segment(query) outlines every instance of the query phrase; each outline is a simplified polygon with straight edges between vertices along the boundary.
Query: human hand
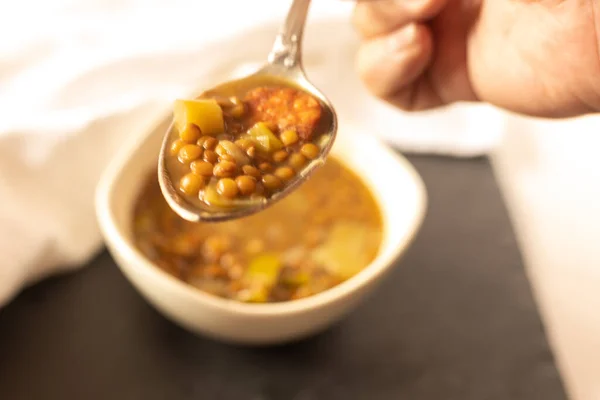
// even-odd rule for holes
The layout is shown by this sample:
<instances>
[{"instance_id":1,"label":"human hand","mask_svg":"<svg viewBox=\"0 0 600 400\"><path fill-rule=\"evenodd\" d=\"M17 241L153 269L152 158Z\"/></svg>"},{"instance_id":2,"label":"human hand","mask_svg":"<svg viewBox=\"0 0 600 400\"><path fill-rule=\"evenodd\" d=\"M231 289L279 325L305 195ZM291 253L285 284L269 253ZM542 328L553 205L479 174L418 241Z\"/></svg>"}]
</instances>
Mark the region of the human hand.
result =
<instances>
[{"instance_id":1,"label":"human hand","mask_svg":"<svg viewBox=\"0 0 600 400\"><path fill-rule=\"evenodd\" d=\"M357 69L367 87L376 95L406 110L423 110L461 101L483 101L516 112L534 116L556 118L573 116L600 111L600 4L594 0L358 0L353 18L354 25L363 39L357 58Z\"/></svg>"}]
</instances>

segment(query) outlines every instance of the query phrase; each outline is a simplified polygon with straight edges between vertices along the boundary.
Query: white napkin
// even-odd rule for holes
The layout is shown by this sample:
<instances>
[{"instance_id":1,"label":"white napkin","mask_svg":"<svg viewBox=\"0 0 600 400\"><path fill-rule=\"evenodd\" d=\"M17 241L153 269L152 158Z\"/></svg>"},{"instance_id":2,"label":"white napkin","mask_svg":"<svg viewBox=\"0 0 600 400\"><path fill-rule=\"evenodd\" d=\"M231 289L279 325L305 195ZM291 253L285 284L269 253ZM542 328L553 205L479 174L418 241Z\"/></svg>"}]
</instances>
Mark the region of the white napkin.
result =
<instances>
[{"instance_id":1,"label":"white napkin","mask_svg":"<svg viewBox=\"0 0 600 400\"><path fill-rule=\"evenodd\" d=\"M288 6L288 1L192 0L22 0L0 4L0 106L0 255L0 305L4 304L24 286L50 274L78 267L94 255L102 244L93 209L94 189L101 172L125 135L150 128L158 114L168 112L173 98L190 94L210 76L229 76L243 73L262 61L270 48L277 27ZM359 125L404 150L464 156L483 154L493 147L503 130L503 119L500 113L486 106L460 107L415 115L403 114L369 96L354 74L353 59L357 41L349 22L351 2L319 0L314 2L306 32L305 57L307 71L313 81L329 95L338 108L341 119Z\"/></svg>"}]
</instances>

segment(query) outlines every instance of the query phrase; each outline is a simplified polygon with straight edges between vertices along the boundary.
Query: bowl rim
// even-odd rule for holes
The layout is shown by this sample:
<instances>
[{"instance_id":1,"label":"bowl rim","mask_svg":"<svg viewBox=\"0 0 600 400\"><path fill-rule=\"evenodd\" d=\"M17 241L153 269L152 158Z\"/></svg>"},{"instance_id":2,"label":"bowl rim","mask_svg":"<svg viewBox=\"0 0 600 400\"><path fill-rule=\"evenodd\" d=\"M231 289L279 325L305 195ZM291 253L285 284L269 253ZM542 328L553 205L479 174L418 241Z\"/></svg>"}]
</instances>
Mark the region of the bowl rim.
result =
<instances>
[{"instance_id":1,"label":"bowl rim","mask_svg":"<svg viewBox=\"0 0 600 400\"><path fill-rule=\"evenodd\" d=\"M118 226L114 212L110 205L114 186L128 162L131 154L141 147L154 135L158 134L158 128L164 123L170 114L164 113L162 117L157 119L138 135L131 135L102 173L95 194L95 206L97 219L104 241L110 252L118 252L128 265L124 266L115 260L118 267L131 282L130 273L134 271L154 281L161 281L179 296L204 305L220 312L259 317L268 317L306 313L332 303L342 301L365 286L376 281L390 269L412 243L422 224L427 210L428 200L425 186L419 174L408 160L378 138L357 132L364 130L361 124L346 118L342 127L350 126L360 135L367 137L379 148L398 163L405 171L414 185L417 197L416 212L407 229L407 238L389 251L383 254L378 252L377 256L359 272L350 278L329 289L304 298L276 303L245 303L237 300L218 297L204 292L170 275L148 259L135 247ZM375 199L380 207L379 196L373 192ZM384 219L384 232L388 228Z\"/></svg>"}]
</instances>

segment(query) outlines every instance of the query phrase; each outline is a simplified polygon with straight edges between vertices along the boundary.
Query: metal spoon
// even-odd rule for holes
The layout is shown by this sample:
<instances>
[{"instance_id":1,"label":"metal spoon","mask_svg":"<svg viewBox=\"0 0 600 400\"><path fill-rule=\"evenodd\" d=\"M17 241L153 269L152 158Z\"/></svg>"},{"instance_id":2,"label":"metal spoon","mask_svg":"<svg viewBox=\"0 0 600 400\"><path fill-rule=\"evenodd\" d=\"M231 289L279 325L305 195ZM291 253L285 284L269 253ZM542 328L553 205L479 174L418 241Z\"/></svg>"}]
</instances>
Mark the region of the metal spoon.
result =
<instances>
[{"instance_id":1,"label":"metal spoon","mask_svg":"<svg viewBox=\"0 0 600 400\"><path fill-rule=\"evenodd\" d=\"M179 192L170 177L166 162L169 152L169 146L177 133L170 126L164 137L158 161L158 179L162 193L170 207L182 218L192 222L215 222L228 220L250 215L266 208L287 195L297 188L323 163L333 144L337 131L337 117L334 109L329 100L307 79L302 66L302 57L301 46L304 27L308 12L310 0L293 0L289 12L269 54L267 63L256 72L235 82L251 79L270 77L283 79L299 87L322 101L325 111L331 115L329 126L322 135L326 141L321 143L321 155L309 163L284 189L261 201L249 203L243 206L227 209L213 207L206 205L191 204Z\"/></svg>"}]
</instances>

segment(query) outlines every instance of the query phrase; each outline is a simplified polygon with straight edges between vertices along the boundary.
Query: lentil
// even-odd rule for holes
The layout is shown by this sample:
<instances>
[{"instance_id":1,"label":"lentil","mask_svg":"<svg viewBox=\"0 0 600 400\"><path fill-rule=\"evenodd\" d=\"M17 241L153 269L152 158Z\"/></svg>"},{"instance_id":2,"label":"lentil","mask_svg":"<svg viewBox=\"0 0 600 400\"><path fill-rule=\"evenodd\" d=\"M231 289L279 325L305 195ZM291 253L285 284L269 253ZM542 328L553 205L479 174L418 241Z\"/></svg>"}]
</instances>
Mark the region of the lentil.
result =
<instances>
[{"instance_id":1,"label":"lentil","mask_svg":"<svg viewBox=\"0 0 600 400\"><path fill-rule=\"evenodd\" d=\"M246 109L244 104L238 99L239 103L234 105L230 110L231 117L238 118L238 119L244 116Z\"/></svg>"},{"instance_id":2,"label":"lentil","mask_svg":"<svg viewBox=\"0 0 600 400\"><path fill-rule=\"evenodd\" d=\"M274 175L283 181L286 182L290 180L295 176L295 172L292 168L284 166L285 167L280 167L275 170Z\"/></svg>"},{"instance_id":3,"label":"lentil","mask_svg":"<svg viewBox=\"0 0 600 400\"><path fill-rule=\"evenodd\" d=\"M254 192L256 188L256 181L254 177L247 175L241 175L236 178L236 183L240 193L244 195L248 195L254 193Z\"/></svg>"},{"instance_id":4,"label":"lentil","mask_svg":"<svg viewBox=\"0 0 600 400\"><path fill-rule=\"evenodd\" d=\"M259 164L259 169L264 172L269 172L273 170L273 165L268 162L263 162Z\"/></svg>"},{"instance_id":5,"label":"lentil","mask_svg":"<svg viewBox=\"0 0 600 400\"><path fill-rule=\"evenodd\" d=\"M230 177L234 175L237 169L237 165L231 161L224 160L215 165L213 169L213 175L220 178L223 177Z\"/></svg>"},{"instance_id":6,"label":"lentil","mask_svg":"<svg viewBox=\"0 0 600 400\"><path fill-rule=\"evenodd\" d=\"M312 143L306 143L300 148L300 153L310 160L315 159L319 156L320 152L320 150L318 146Z\"/></svg>"},{"instance_id":7,"label":"lentil","mask_svg":"<svg viewBox=\"0 0 600 400\"><path fill-rule=\"evenodd\" d=\"M217 189L218 193L227 198L235 198L239 192L238 187L236 183L233 179L227 178L222 178L217 183Z\"/></svg>"},{"instance_id":8,"label":"lentil","mask_svg":"<svg viewBox=\"0 0 600 400\"><path fill-rule=\"evenodd\" d=\"M243 138L235 141L236 146L237 145L244 150L248 150L249 148L253 146L253 145L252 141L248 139Z\"/></svg>"},{"instance_id":9,"label":"lentil","mask_svg":"<svg viewBox=\"0 0 600 400\"><path fill-rule=\"evenodd\" d=\"M276 163L280 163L286 160L288 156L288 155L287 151L283 150L279 150L273 154L273 161Z\"/></svg>"},{"instance_id":10,"label":"lentil","mask_svg":"<svg viewBox=\"0 0 600 400\"><path fill-rule=\"evenodd\" d=\"M227 251L231 248L231 239L224 235L218 235L209 236L205 239L203 248L202 249L202 256L208 260L216 261Z\"/></svg>"},{"instance_id":11,"label":"lentil","mask_svg":"<svg viewBox=\"0 0 600 400\"><path fill-rule=\"evenodd\" d=\"M192 172L198 175L207 177L211 177L213 174L213 165L207 161L195 160L190 164L190 168Z\"/></svg>"},{"instance_id":12,"label":"lentil","mask_svg":"<svg viewBox=\"0 0 600 400\"><path fill-rule=\"evenodd\" d=\"M182 146L179 152L179 158L180 162L184 163L188 163L197 159L202 156L202 148L196 145L192 144L187 144Z\"/></svg>"},{"instance_id":13,"label":"lentil","mask_svg":"<svg viewBox=\"0 0 600 400\"><path fill-rule=\"evenodd\" d=\"M187 143L193 143L197 141L200 137L201 136L201 132L199 128L195 125L193 124L188 124L185 129L182 130L179 135L181 140Z\"/></svg>"},{"instance_id":14,"label":"lentil","mask_svg":"<svg viewBox=\"0 0 600 400\"><path fill-rule=\"evenodd\" d=\"M305 165L307 161L305 157L302 154L298 153L293 153L295 154L291 154L288 161L290 166L297 171L301 170Z\"/></svg>"},{"instance_id":15,"label":"lentil","mask_svg":"<svg viewBox=\"0 0 600 400\"><path fill-rule=\"evenodd\" d=\"M180 183L180 187L181 191L190 196L197 196L200 190L204 185L204 181L202 177L192 173L188 173L182 177Z\"/></svg>"},{"instance_id":16,"label":"lentil","mask_svg":"<svg viewBox=\"0 0 600 400\"><path fill-rule=\"evenodd\" d=\"M174 141L173 141L170 148L170 154L173 156L177 155L185 143L182 140L178 139Z\"/></svg>"},{"instance_id":17,"label":"lentil","mask_svg":"<svg viewBox=\"0 0 600 400\"><path fill-rule=\"evenodd\" d=\"M282 182L281 179L274 175L270 174L266 174L262 176L262 182L265 187L266 188L270 190L278 189L282 186Z\"/></svg>"},{"instance_id":18,"label":"lentil","mask_svg":"<svg viewBox=\"0 0 600 400\"><path fill-rule=\"evenodd\" d=\"M261 173L260 172L257 168L250 165L246 165L242 167L242 169L244 174L249 175L256 178L260 178L261 177Z\"/></svg>"},{"instance_id":19,"label":"lentil","mask_svg":"<svg viewBox=\"0 0 600 400\"><path fill-rule=\"evenodd\" d=\"M232 155L228 154L224 154L218 158L223 161L227 161L235 163L236 160L235 159Z\"/></svg>"},{"instance_id":20,"label":"lentil","mask_svg":"<svg viewBox=\"0 0 600 400\"><path fill-rule=\"evenodd\" d=\"M208 162L212 163L216 163L217 162L219 157L218 156L214 151L210 150L205 150L204 153L203 159Z\"/></svg>"},{"instance_id":21,"label":"lentil","mask_svg":"<svg viewBox=\"0 0 600 400\"><path fill-rule=\"evenodd\" d=\"M298 136L296 132L292 130L287 130L281 133L281 139L284 144L284 145L288 146L294 144L298 141Z\"/></svg>"},{"instance_id":22,"label":"lentil","mask_svg":"<svg viewBox=\"0 0 600 400\"><path fill-rule=\"evenodd\" d=\"M216 147L218 143L218 141L216 138L209 136L205 136L204 139L203 144L203 148L206 150L214 150Z\"/></svg>"}]
</instances>

